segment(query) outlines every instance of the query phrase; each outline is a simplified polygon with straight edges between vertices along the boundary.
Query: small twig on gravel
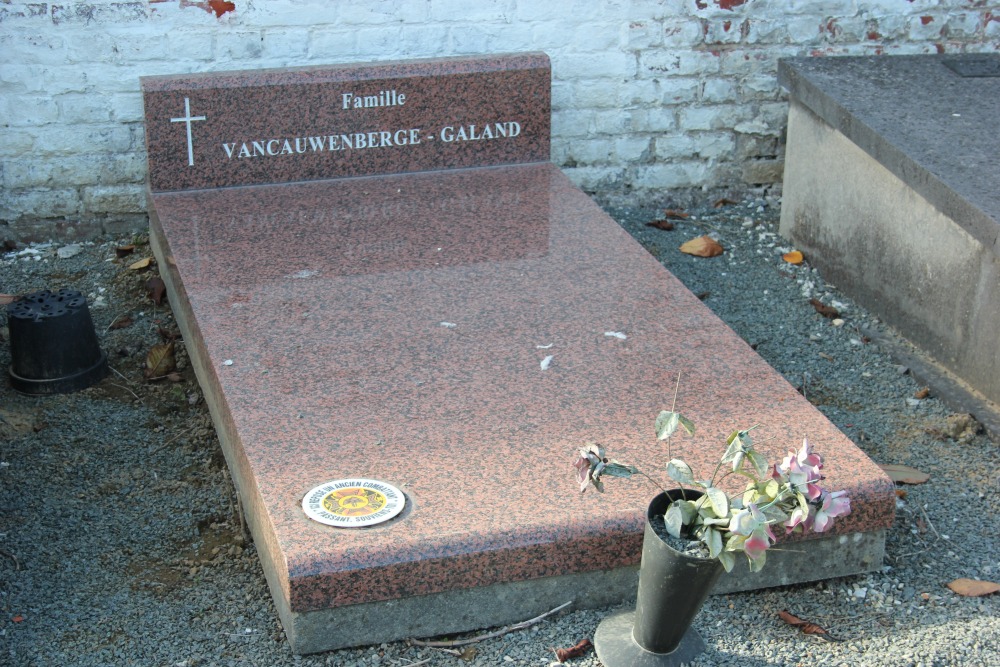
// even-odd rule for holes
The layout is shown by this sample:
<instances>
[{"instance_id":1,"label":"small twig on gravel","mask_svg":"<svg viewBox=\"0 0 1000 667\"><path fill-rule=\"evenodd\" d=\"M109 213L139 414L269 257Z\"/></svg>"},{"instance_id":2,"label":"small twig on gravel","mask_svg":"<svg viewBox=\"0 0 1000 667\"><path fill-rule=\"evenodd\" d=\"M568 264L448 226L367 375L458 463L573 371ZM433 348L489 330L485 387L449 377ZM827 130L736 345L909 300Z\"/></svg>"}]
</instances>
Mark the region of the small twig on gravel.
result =
<instances>
[{"instance_id":1,"label":"small twig on gravel","mask_svg":"<svg viewBox=\"0 0 1000 667\"><path fill-rule=\"evenodd\" d=\"M110 385L124 390L127 391L135 397L136 399L141 401L140 397L126 387L118 384L113 383L109 383Z\"/></svg>"},{"instance_id":2,"label":"small twig on gravel","mask_svg":"<svg viewBox=\"0 0 1000 667\"><path fill-rule=\"evenodd\" d=\"M932 523L922 505L918 504L918 506L922 513L928 525L937 537L938 540L941 540L942 538Z\"/></svg>"},{"instance_id":3,"label":"small twig on gravel","mask_svg":"<svg viewBox=\"0 0 1000 667\"><path fill-rule=\"evenodd\" d=\"M558 612L572 604L573 600L567 602L551 610L531 619L510 626L506 626L496 631L469 638L459 640L443 641L424 641L412 638L407 640L410 645L433 647L437 648L444 647L462 646L501 636L510 632L523 629L532 625Z\"/></svg>"},{"instance_id":4,"label":"small twig on gravel","mask_svg":"<svg viewBox=\"0 0 1000 667\"><path fill-rule=\"evenodd\" d=\"M194 430L198 426L196 425L190 427L184 431L176 435L149 453L149 457L150 456L164 449L171 444L180 438L188 434Z\"/></svg>"},{"instance_id":5,"label":"small twig on gravel","mask_svg":"<svg viewBox=\"0 0 1000 667\"><path fill-rule=\"evenodd\" d=\"M6 556L14 562L16 571L20 571L21 567L19 561L14 554L0 548L0 555Z\"/></svg>"}]
</instances>

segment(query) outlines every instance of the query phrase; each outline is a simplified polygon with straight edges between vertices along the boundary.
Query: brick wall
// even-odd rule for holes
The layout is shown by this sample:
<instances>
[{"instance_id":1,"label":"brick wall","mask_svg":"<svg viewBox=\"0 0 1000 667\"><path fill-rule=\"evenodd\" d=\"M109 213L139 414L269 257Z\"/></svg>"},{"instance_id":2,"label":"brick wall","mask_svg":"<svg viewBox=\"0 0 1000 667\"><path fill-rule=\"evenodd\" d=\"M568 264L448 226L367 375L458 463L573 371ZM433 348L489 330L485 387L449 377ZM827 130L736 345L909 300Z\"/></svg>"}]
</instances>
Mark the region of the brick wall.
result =
<instances>
[{"instance_id":1,"label":"brick wall","mask_svg":"<svg viewBox=\"0 0 1000 667\"><path fill-rule=\"evenodd\" d=\"M435 0L233 0L234 10L223 0L172 0L34 3L0 0L0 179L0 237L34 238L82 236L144 225L144 151L139 77L143 75L544 49L553 65L553 160L587 191L649 198L669 191L767 186L780 181L786 104L774 77L779 56L993 51L1000 47L1000 2L963 0Z\"/></svg>"}]
</instances>

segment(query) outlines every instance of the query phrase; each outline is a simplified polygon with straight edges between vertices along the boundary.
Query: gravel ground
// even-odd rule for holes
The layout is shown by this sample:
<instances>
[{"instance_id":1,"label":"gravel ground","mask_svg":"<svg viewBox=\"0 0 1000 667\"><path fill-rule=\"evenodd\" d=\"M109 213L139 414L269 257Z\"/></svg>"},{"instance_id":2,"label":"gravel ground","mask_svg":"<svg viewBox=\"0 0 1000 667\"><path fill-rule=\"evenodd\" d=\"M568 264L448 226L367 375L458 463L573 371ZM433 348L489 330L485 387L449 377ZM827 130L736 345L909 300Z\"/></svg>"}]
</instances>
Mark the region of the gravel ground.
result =
<instances>
[{"instance_id":1,"label":"gravel ground","mask_svg":"<svg viewBox=\"0 0 1000 667\"><path fill-rule=\"evenodd\" d=\"M477 643L462 656L398 643L303 657L291 656L276 616L253 545L243 531L230 480L199 389L182 350L177 353L179 381L148 382L142 375L147 351L177 329L167 305L154 306L144 285L153 274L126 267L149 253L143 237L104 240L67 249L64 244L37 245L0 255L0 293L23 293L44 288L72 287L89 295L92 314L114 373L97 386L71 395L28 399L0 385L0 665L284 666L355 665L547 665L555 659L551 647L567 647L592 636L597 623L615 609L567 612L514 633ZM928 483L904 487L882 570L869 575L711 598L695 622L709 647L694 665L1000 665L1000 596L960 597L945 586L958 577L1000 581L998 449L973 421L953 413L933 394L920 400L916 381L864 335L869 329L894 335L828 284L806 263L796 267L781 260L787 245L776 233L777 201L762 199L695 209L670 232L645 226L663 211L609 208L615 218L877 462L907 464L930 474ZM715 235L727 250L722 256L702 260L676 251L681 242L703 234ZM839 642L802 634L777 618L782 609L825 627ZM842 322L822 317L808 302L812 298L839 309ZM0 329L0 366L10 364L5 330ZM599 664L592 651L568 664L593 667ZM135 242L135 254L116 260L115 247ZM128 316L132 323L120 328L110 326Z\"/></svg>"}]
</instances>

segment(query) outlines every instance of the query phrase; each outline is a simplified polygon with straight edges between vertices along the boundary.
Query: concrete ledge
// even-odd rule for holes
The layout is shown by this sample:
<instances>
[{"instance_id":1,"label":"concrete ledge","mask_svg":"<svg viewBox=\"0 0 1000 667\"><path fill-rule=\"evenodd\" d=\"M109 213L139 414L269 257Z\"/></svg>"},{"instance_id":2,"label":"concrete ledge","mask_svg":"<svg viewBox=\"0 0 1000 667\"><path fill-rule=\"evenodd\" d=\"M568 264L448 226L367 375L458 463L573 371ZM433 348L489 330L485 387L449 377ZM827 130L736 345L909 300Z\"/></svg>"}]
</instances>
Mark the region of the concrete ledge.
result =
<instances>
[{"instance_id":1,"label":"concrete ledge","mask_svg":"<svg viewBox=\"0 0 1000 667\"><path fill-rule=\"evenodd\" d=\"M638 581L638 566L570 574L526 581L514 581L479 588L449 591L444 593L300 613L279 605L279 614L290 641L301 654L397 640L401 637L428 637L514 623L541 614L566 602L573 601L572 609L597 608L635 599ZM712 593L725 594L865 573L880 568L883 556L886 533L882 531L820 538L774 548L769 552L767 568L757 573L750 573L744 558L731 573L722 576Z\"/></svg>"},{"instance_id":2,"label":"concrete ledge","mask_svg":"<svg viewBox=\"0 0 1000 667\"><path fill-rule=\"evenodd\" d=\"M1000 172L986 168L1000 151L993 112L1000 104L1000 78L962 79L936 57L838 58L782 61L781 78L791 92L781 233L795 242L828 279L894 327L990 401L1000 401L1000 364L995 333L1000 325L1000 195Z\"/></svg>"}]
</instances>

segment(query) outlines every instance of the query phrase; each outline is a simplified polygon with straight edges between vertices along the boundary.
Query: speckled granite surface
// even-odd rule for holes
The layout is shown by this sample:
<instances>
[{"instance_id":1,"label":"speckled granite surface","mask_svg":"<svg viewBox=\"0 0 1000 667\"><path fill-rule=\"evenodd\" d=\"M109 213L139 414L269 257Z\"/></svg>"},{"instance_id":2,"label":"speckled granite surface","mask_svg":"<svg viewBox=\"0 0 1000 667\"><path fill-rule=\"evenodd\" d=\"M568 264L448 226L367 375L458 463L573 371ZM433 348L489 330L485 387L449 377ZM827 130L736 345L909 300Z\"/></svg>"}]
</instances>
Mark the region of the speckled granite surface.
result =
<instances>
[{"instance_id":1,"label":"speckled granite surface","mask_svg":"<svg viewBox=\"0 0 1000 667\"><path fill-rule=\"evenodd\" d=\"M197 334L189 342L207 362L209 390L221 394L239 444L242 473L273 534L265 540L285 569L290 606L300 611L637 563L643 513L654 488L640 481L613 484L606 495L576 493L571 464L575 449L587 439L604 443L620 458L654 471L664 465L664 447L652 435L653 418L670 401L677 372L683 373L678 406L700 425L698 438L676 438L674 452L708 475L731 428L761 423L758 440L773 459L808 436L827 459L828 485L851 490L855 510L836 525L841 534L888 527L893 514L892 485L859 450L552 165L539 164L281 186L153 195L155 234L165 246L172 284L183 290ZM325 480L366 476L394 483L406 493L409 506L401 517L385 525L349 532L307 520L299 505L306 491ZM378 208L365 203L374 195L383 202Z\"/></svg>"},{"instance_id":2,"label":"speckled granite surface","mask_svg":"<svg viewBox=\"0 0 1000 667\"><path fill-rule=\"evenodd\" d=\"M168 191L529 162L549 160L550 112L550 73L547 55L535 53L476 57L150 77L142 78L150 183L153 191Z\"/></svg>"},{"instance_id":3,"label":"speckled granite surface","mask_svg":"<svg viewBox=\"0 0 1000 667\"><path fill-rule=\"evenodd\" d=\"M656 488L642 480L611 485L607 494L578 494L572 463L577 448L589 440L606 444L617 457L654 472L665 464L665 449L653 436L653 420L670 402L678 372L682 375L678 407L699 424L698 438L676 438L673 452L709 476L731 429L758 424L762 451L777 459L808 435L828 460L828 485L850 490L855 512L839 521L823 552L842 542L845 553L866 533L875 552L894 513L893 485L871 461L548 161L549 71L544 54L144 79L149 130L151 240L221 439L283 622L296 650L318 650L365 641L352 632L336 634L338 608L356 605L361 615L439 609L461 598L468 609L485 603L469 593L532 580L548 591L531 609L571 576L632 566L639 561L644 512ZM348 132L419 126L426 143L339 152L351 160L331 160L330 152L229 158L231 137L300 135L305 127L283 121L304 108L311 120ZM318 484L341 478L370 478L392 483L407 495L403 514L382 525L346 531L307 519L301 498ZM347 86L357 94L406 93L406 105L363 109L366 124L348 125L342 104ZM442 143L443 127L483 128L483 120L518 124L517 136ZM473 629L478 621L459 611L436 631ZM186 153L186 127L192 127L192 154ZM379 608L405 599L428 603ZM397 639L419 626L399 627Z\"/></svg>"}]
</instances>

